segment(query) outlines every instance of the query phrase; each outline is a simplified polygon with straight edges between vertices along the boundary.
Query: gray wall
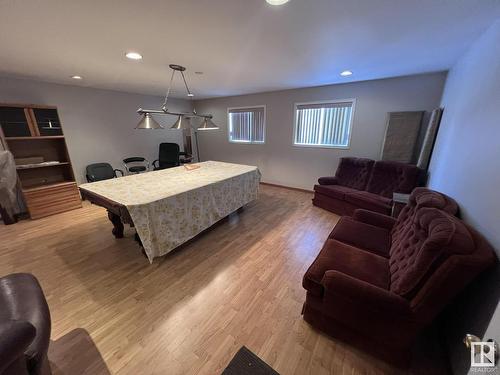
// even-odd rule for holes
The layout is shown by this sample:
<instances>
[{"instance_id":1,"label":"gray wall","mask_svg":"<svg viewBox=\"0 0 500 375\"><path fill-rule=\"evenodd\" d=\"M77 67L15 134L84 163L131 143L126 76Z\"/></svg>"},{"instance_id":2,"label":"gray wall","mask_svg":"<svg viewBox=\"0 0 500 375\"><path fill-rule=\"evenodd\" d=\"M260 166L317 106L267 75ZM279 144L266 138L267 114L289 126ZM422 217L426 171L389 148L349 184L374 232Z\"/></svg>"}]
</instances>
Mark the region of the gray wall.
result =
<instances>
[{"instance_id":1,"label":"gray wall","mask_svg":"<svg viewBox=\"0 0 500 375\"><path fill-rule=\"evenodd\" d=\"M457 200L461 208L462 217L482 233L496 249L500 256L500 21L498 21L480 38L449 72L442 101L444 112L430 167L430 187L448 194ZM465 373L468 366L469 358L460 341L464 333L471 333L500 341L500 310L498 306L500 290L500 271L498 267L485 275L454 308L451 315L450 344L452 348L454 369L456 373Z\"/></svg>"},{"instance_id":2,"label":"gray wall","mask_svg":"<svg viewBox=\"0 0 500 375\"><path fill-rule=\"evenodd\" d=\"M74 86L54 84L37 81L0 77L0 103L26 103L57 106L65 135L75 174L79 183L85 182L84 172L86 165L96 162L109 162L116 168L123 169L121 161L124 157L133 156L143 156L152 161L158 157L158 143L172 141L183 145L181 132L177 130L134 130L136 125L140 118L135 112L137 108L160 108L164 98ZM187 110L192 107L189 101L173 99L168 107L173 110ZM165 125L171 124L175 121L175 117L156 118Z\"/></svg>"},{"instance_id":3,"label":"gray wall","mask_svg":"<svg viewBox=\"0 0 500 375\"><path fill-rule=\"evenodd\" d=\"M439 105L446 75L445 73L431 74L326 86L204 100L195 102L197 112L213 113L215 122L222 127L219 131L199 132L199 144L202 160L220 160L255 165L259 167L263 175L263 181L293 187L311 189L318 177L333 174L336 169L340 156L354 156L374 158L379 157L385 131L387 111L410 111L423 110L430 111ZM294 103L347 98L356 98L351 147L347 150L337 149L297 147L292 145L294 112ZM266 143L262 145L235 144L228 141L227 120L227 107L267 105Z\"/></svg>"}]
</instances>

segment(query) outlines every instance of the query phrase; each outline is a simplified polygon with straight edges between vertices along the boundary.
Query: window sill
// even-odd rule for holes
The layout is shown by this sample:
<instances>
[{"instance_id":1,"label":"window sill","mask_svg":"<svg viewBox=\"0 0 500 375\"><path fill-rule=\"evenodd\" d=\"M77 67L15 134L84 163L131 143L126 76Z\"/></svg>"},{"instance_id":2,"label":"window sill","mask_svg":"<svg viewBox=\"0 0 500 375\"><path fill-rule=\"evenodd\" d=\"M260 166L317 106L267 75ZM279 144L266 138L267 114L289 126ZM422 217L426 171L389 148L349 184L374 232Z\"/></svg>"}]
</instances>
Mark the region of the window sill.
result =
<instances>
[{"instance_id":1,"label":"window sill","mask_svg":"<svg viewBox=\"0 0 500 375\"><path fill-rule=\"evenodd\" d=\"M304 148L312 148L331 149L349 150L351 145L345 146L337 146L331 145L333 146L325 145L319 145L299 144L295 144L294 142L293 146L295 147Z\"/></svg>"},{"instance_id":2,"label":"window sill","mask_svg":"<svg viewBox=\"0 0 500 375\"><path fill-rule=\"evenodd\" d=\"M259 142L243 141L235 141L229 140L229 143L238 144L255 145L263 145L266 143L264 142Z\"/></svg>"}]
</instances>

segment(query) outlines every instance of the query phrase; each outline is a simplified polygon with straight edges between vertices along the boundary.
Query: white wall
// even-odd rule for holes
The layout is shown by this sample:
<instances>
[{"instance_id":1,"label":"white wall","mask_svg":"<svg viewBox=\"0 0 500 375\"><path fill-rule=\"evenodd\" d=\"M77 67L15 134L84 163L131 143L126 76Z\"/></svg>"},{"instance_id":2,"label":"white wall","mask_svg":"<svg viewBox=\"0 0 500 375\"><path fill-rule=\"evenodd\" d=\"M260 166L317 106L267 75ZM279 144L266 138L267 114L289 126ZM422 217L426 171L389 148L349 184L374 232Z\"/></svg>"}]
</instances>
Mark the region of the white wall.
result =
<instances>
[{"instance_id":1,"label":"white wall","mask_svg":"<svg viewBox=\"0 0 500 375\"><path fill-rule=\"evenodd\" d=\"M423 110L430 111L439 105L446 74L442 73L431 74L326 86L204 100L194 102L198 113L213 113L215 122L221 126L220 131L208 131L199 133L200 152L202 160L220 160L254 165L258 166L263 174L263 181L287 186L311 189L319 176L332 175L335 171L340 157L351 156L378 158L385 132L387 111L412 111ZM292 145L294 110L294 103L347 98L356 98L351 146L349 150L296 147ZM266 105L267 114L266 131L266 143L262 145L235 144L228 141L227 120L227 107Z\"/></svg>"},{"instance_id":2,"label":"white wall","mask_svg":"<svg viewBox=\"0 0 500 375\"><path fill-rule=\"evenodd\" d=\"M109 162L116 168L123 169L121 162L123 158L131 156L144 156L151 162L158 157L158 145L162 142L176 142L183 147L182 134L179 130L138 130L134 129L140 118L135 112L137 108L160 108L164 98L74 86L54 84L29 80L0 77L0 103L12 103L48 105L57 106L67 143L75 174L79 183L85 182L85 169L86 165L97 162ZM172 99L169 103L169 109L176 110L188 110L192 107L189 101ZM163 124L167 125L175 122L175 117L167 116L156 119Z\"/></svg>"},{"instance_id":3,"label":"white wall","mask_svg":"<svg viewBox=\"0 0 500 375\"><path fill-rule=\"evenodd\" d=\"M444 112L430 167L430 187L449 195L458 201L463 218L482 233L496 249L500 256L500 21L498 21L480 38L449 72L442 101ZM487 274L463 299L462 304L456 305L451 316L454 318L450 335L450 345L452 349L452 362L455 373L465 373L469 360L461 342L464 333L472 333L485 338L493 338L500 342L500 310L498 306L500 295L500 271L498 266Z\"/></svg>"}]
</instances>

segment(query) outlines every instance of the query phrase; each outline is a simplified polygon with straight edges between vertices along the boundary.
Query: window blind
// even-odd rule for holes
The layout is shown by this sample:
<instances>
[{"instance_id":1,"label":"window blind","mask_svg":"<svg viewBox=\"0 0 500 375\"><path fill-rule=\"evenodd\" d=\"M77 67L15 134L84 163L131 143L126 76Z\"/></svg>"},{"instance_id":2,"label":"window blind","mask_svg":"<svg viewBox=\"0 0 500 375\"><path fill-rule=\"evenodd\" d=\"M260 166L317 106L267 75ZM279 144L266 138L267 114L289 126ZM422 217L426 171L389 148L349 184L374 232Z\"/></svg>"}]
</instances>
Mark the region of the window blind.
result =
<instances>
[{"instance_id":1,"label":"window blind","mask_svg":"<svg viewBox=\"0 0 500 375\"><path fill-rule=\"evenodd\" d=\"M294 144L299 145L321 146L334 147L348 147L350 138L352 113L353 102L343 102L341 103L325 103L303 104L296 106L296 114L295 135Z\"/></svg>"},{"instance_id":2,"label":"window blind","mask_svg":"<svg viewBox=\"0 0 500 375\"><path fill-rule=\"evenodd\" d=\"M229 135L230 141L237 142L260 143L264 143L265 127L265 112L264 107L256 107L252 108L230 109L228 113L229 119Z\"/></svg>"}]
</instances>

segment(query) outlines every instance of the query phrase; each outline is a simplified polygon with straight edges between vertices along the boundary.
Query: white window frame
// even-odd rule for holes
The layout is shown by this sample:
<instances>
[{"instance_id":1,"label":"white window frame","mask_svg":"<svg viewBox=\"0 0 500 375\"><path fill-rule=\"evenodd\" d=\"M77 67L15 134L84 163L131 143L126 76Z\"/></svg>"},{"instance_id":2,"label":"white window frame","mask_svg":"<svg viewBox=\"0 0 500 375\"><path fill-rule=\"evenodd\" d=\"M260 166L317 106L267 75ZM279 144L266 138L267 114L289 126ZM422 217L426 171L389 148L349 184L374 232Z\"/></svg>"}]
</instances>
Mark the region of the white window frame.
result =
<instances>
[{"instance_id":1,"label":"white window frame","mask_svg":"<svg viewBox=\"0 0 500 375\"><path fill-rule=\"evenodd\" d=\"M227 107L227 120L228 140L230 143L241 144L245 144L262 145L266 143L267 121L267 110L266 105L247 105L249 106L233 107ZM250 141L236 141L231 139L230 118L230 111L233 110L252 109L257 108L264 108L264 129L263 133L264 138L262 142Z\"/></svg>"},{"instance_id":2,"label":"white window frame","mask_svg":"<svg viewBox=\"0 0 500 375\"><path fill-rule=\"evenodd\" d=\"M356 98L350 98L346 99L324 100L319 101L295 103L294 106L293 136L292 141L292 145L295 147L316 148L337 149L343 149L345 150L350 149L353 130L355 112L356 102ZM305 105L314 105L343 103L348 102L352 103L352 111L349 126L350 131L347 146L331 145L297 144L295 142L297 129L297 125L298 117L297 119L298 106Z\"/></svg>"}]
</instances>

